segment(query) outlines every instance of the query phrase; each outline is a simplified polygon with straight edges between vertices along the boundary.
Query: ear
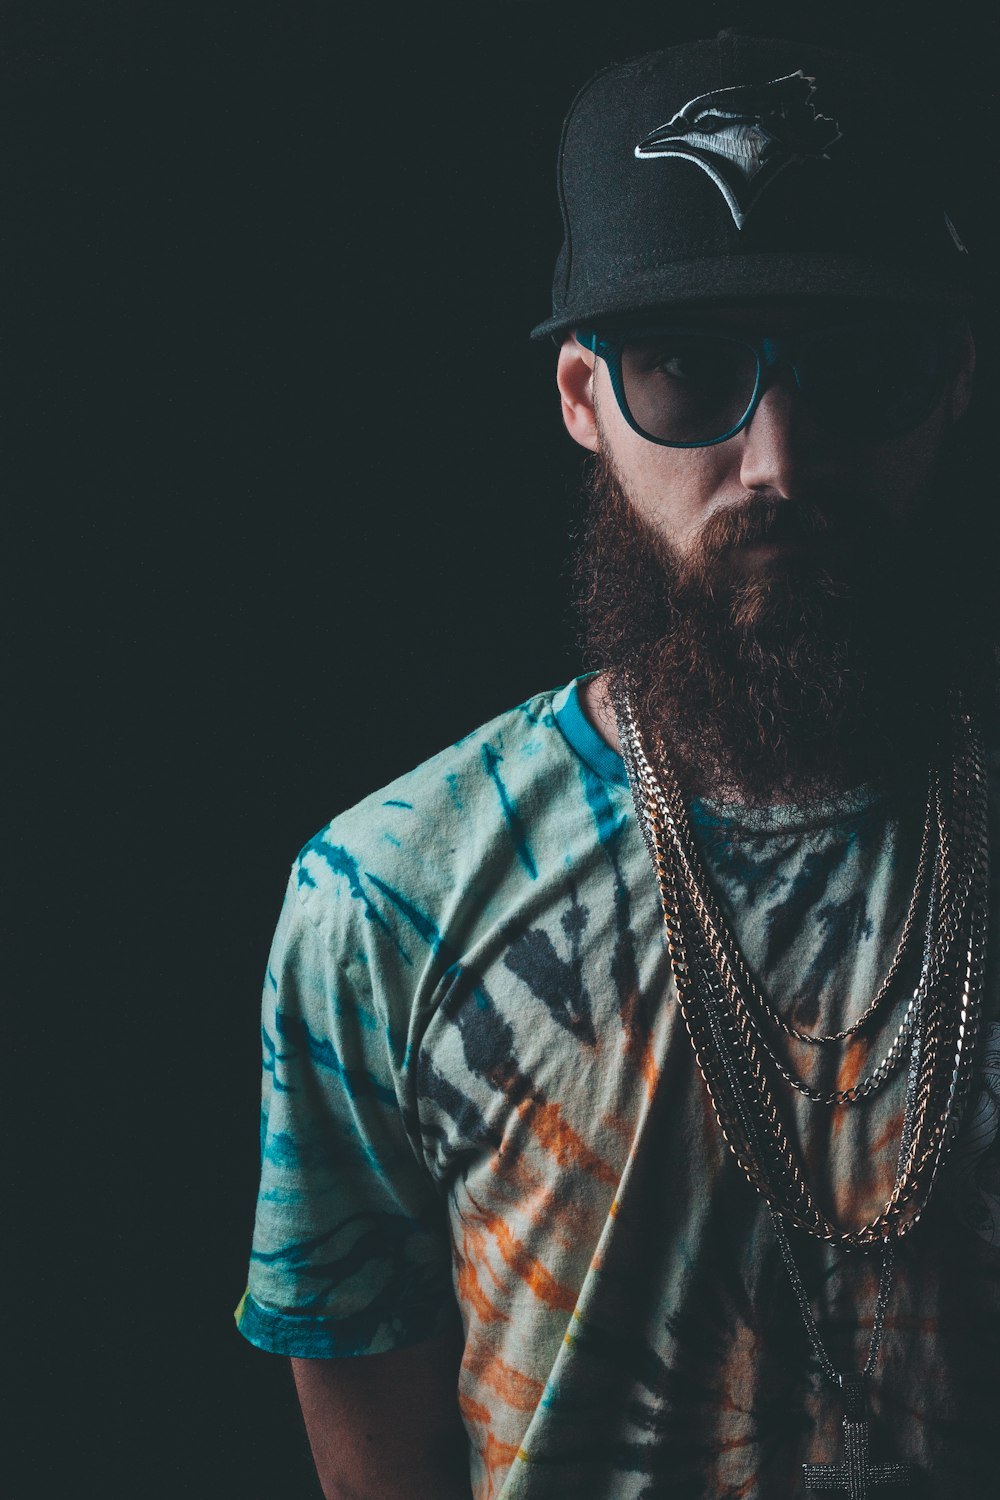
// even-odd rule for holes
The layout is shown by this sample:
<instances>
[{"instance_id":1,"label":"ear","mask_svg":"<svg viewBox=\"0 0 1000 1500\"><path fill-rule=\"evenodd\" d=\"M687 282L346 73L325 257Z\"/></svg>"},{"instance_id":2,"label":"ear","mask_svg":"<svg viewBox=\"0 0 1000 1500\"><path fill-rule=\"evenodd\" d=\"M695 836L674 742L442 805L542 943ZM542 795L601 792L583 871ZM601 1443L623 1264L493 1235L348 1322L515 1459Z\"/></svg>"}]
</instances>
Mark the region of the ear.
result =
<instances>
[{"instance_id":1,"label":"ear","mask_svg":"<svg viewBox=\"0 0 1000 1500\"><path fill-rule=\"evenodd\" d=\"M966 325L957 359L950 398L950 410L952 421L957 422L965 413L971 400L973 388L973 379L976 361L976 351L971 329Z\"/></svg>"},{"instance_id":2,"label":"ear","mask_svg":"<svg viewBox=\"0 0 1000 1500\"><path fill-rule=\"evenodd\" d=\"M557 368L557 383L560 394L563 419L568 433L580 445L596 453L599 443L593 385L596 356L581 345L571 332L564 340L560 349Z\"/></svg>"}]
</instances>

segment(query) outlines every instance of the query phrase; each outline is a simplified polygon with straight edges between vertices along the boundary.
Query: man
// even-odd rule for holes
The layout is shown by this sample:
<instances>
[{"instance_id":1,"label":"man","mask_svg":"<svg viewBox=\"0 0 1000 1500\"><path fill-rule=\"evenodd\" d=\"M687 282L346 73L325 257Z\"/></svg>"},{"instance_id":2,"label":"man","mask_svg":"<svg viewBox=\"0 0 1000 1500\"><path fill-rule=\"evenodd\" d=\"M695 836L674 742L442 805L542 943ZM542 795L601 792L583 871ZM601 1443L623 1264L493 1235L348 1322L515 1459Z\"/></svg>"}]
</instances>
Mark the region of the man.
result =
<instances>
[{"instance_id":1,"label":"man","mask_svg":"<svg viewBox=\"0 0 1000 1500\"><path fill-rule=\"evenodd\" d=\"M297 859L267 974L262 1184L249 1290L237 1318L254 1344L290 1355L324 1491L330 1497L633 1500L903 1491L950 1498L984 1492L994 1473L989 1420L997 1395L1000 1205L994 1192L1000 1053L996 969L989 957L985 737L992 734L993 656L974 581L973 497L960 486L956 433L971 396L968 258L926 151L876 67L795 43L724 35L598 73L571 106L559 151L564 234L551 318L534 332L559 342L558 383L568 433L594 456L590 522L577 559L592 675L523 703L333 821Z\"/></svg>"}]
</instances>

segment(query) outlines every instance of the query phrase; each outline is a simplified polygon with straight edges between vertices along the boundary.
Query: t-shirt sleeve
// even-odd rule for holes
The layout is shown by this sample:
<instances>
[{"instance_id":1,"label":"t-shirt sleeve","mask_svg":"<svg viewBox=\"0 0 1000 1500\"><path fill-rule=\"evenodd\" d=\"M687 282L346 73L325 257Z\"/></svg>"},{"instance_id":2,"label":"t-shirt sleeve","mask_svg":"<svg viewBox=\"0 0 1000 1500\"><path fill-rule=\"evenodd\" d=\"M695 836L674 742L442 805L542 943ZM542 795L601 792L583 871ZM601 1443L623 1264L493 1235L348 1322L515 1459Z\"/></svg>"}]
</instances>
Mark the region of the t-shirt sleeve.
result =
<instances>
[{"instance_id":1,"label":"t-shirt sleeve","mask_svg":"<svg viewBox=\"0 0 1000 1500\"><path fill-rule=\"evenodd\" d=\"M320 922L315 918L316 893L300 865L289 883L269 958L262 1005L263 1081L261 1127L261 1173L248 1287L235 1316L241 1333L257 1347L287 1355L324 1358L384 1352L435 1336L455 1313L445 1210L407 1129L405 1098L405 996L397 993L406 976L378 973L378 952L355 913L358 903L333 891ZM389 1005L385 985L396 987Z\"/></svg>"}]
</instances>

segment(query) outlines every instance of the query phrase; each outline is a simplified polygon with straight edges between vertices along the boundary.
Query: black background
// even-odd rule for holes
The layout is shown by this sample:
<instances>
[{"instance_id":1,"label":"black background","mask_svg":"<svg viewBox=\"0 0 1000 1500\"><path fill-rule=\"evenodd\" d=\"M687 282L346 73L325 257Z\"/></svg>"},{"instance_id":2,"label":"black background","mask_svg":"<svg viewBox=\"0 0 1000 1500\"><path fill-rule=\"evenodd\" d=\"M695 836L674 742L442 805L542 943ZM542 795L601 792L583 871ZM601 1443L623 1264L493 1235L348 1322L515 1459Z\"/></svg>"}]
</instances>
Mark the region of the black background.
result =
<instances>
[{"instance_id":1,"label":"black background","mask_svg":"<svg viewBox=\"0 0 1000 1500\"><path fill-rule=\"evenodd\" d=\"M868 49L912 76L916 106L931 113L953 149L955 220L981 265L992 257L996 166L995 33L978 8L905 4L613 6L531 3L342 10L320 3L170 5L149 0L0 7L0 216L3 222L4 597L8 607L10 932L6 1015L25 1023L7 1072L8 1238L19 1247L3 1296L17 1339L9 1496L287 1497L317 1497L286 1363L253 1350L234 1333L231 1312L243 1290L256 1184L260 981L288 867L299 846L336 812L494 714L578 671L566 561L581 459L559 424L551 346L529 344L527 330L544 316L559 231L553 168L560 119L579 83L603 61L739 23ZM979 321L984 374L973 422L988 439L997 407L995 313L988 303Z\"/></svg>"}]
</instances>

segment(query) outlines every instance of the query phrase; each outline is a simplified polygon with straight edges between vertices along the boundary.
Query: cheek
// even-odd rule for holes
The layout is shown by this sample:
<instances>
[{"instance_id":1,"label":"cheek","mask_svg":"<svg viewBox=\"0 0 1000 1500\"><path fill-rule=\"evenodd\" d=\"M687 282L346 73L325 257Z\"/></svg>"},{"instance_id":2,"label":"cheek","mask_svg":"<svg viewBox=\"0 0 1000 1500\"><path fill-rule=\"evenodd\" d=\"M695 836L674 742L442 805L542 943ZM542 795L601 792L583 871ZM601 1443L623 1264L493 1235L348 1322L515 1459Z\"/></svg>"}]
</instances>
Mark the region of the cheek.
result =
<instances>
[{"instance_id":1,"label":"cheek","mask_svg":"<svg viewBox=\"0 0 1000 1500\"><path fill-rule=\"evenodd\" d=\"M596 388L599 441L636 512L663 538L683 552L690 545L708 514L719 505L738 502L745 495L739 479L741 438L706 448L674 449L652 443L635 433L622 418L609 385L602 381L599 373Z\"/></svg>"},{"instance_id":2,"label":"cheek","mask_svg":"<svg viewBox=\"0 0 1000 1500\"><path fill-rule=\"evenodd\" d=\"M932 420L916 432L891 444L883 445L858 472L867 472L867 483L863 486L868 499L883 515L896 522L904 522L930 495L940 472L942 449L946 425L943 420Z\"/></svg>"},{"instance_id":3,"label":"cheek","mask_svg":"<svg viewBox=\"0 0 1000 1500\"><path fill-rule=\"evenodd\" d=\"M685 549L711 512L720 505L732 503L742 498L737 458L727 445L691 450L673 450L647 445L652 449L636 467L634 481L629 490L642 514L676 545Z\"/></svg>"}]
</instances>

